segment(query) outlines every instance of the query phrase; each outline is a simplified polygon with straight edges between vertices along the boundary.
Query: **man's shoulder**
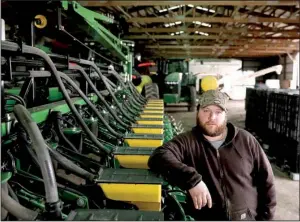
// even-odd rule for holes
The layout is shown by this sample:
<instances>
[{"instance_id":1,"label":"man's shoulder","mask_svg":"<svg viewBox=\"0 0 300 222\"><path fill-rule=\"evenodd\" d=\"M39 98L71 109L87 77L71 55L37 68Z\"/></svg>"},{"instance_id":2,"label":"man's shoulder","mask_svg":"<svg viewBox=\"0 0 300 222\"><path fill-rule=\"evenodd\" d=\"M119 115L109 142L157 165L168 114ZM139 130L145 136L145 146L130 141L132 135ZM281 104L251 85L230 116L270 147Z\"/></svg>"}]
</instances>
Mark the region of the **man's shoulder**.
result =
<instances>
[{"instance_id":1,"label":"man's shoulder","mask_svg":"<svg viewBox=\"0 0 300 222\"><path fill-rule=\"evenodd\" d=\"M255 139L255 138L250 132L245 129L235 126L236 130L236 136L237 136L242 139L250 139L250 140Z\"/></svg>"}]
</instances>

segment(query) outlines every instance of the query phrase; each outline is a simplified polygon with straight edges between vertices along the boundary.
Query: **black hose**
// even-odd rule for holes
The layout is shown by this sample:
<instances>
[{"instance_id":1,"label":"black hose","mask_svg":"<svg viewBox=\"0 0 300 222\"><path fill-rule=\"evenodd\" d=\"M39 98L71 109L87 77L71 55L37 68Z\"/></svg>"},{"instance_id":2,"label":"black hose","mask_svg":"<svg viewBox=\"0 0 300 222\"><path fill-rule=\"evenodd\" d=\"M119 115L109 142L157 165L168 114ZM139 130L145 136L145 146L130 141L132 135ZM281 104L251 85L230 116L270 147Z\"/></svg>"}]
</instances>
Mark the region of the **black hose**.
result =
<instances>
[{"instance_id":1,"label":"black hose","mask_svg":"<svg viewBox=\"0 0 300 222\"><path fill-rule=\"evenodd\" d=\"M121 84L124 89L125 89L127 88L124 82L123 83L123 79L119 76L117 72L113 70L110 70L109 74L110 72L117 80L118 78L118 80ZM144 104L137 99L139 98L137 98L133 96L132 96L133 100L138 104L135 105L140 105L140 106ZM134 95L133 91L132 93L131 91L132 95L133 95ZM130 89L130 86L129 87Z\"/></svg>"},{"instance_id":2,"label":"black hose","mask_svg":"<svg viewBox=\"0 0 300 222\"><path fill-rule=\"evenodd\" d=\"M29 221L33 221L37 218L38 214L38 212L36 211L34 211L24 207L17 202L6 193L2 187L1 201L2 205L2 207L5 209L11 214L15 217L22 220Z\"/></svg>"},{"instance_id":3,"label":"black hose","mask_svg":"<svg viewBox=\"0 0 300 222\"><path fill-rule=\"evenodd\" d=\"M26 103L23 98L22 98L19 96L11 94L5 93L4 95L6 100L6 98L9 99L13 99L17 101L25 107L26 107Z\"/></svg>"},{"instance_id":4,"label":"black hose","mask_svg":"<svg viewBox=\"0 0 300 222\"><path fill-rule=\"evenodd\" d=\"M128 115L132 114L133 116L130 118L135 118L133 117L137 115L138 114L133 111L135 110L133 110L129 107L128 106L124 101L123 105L124 109L121 110L125 112L125 110L130 112L126 114L128 114ZM120 103L117 101L118 104L117 105L119 104L119 106L121 106ZM109 89L111 89L109 85L108 84Z\"/></svg>"},{"instance_id":5,"label":"black hose","mask_svg":"<svg viewBox=\"0 0 300 222\"><path fill-rule=\"evenodd\" d=\"M1 207L1 221L5 220L8 214L8 212L5 208L4 209L2 205ZM2 185L2 196L4 191L7 195L8 191L8 184L7 182L3 184Z\"/></svg>"},{"instance_id":6,"label":"black hose","mask_svg":"<svg viewBox=\"0 0 300 222\"><path fill-rule=\"evenodd\" d=\"M101 145L95 136L90 130L84 121L72 102L64 85L60 77L54 64L48 55L43 51L37 48L25 45L24 46L23 44L21 49L18 44L10 42L5 41L1 41L1 46L2 46L1 50L14 51L16 51L14 52L21 50L23 54L24 53L25 53L38 56L44 59L45 61L48 65L57 81L58 85L58 86L64 97L69 107L79 123L89 138L103 151L107 154L111 153Z\"/></svg>"},{"instance_id":7,"label":"black hose","mask_svg":"<svg viewBox=\"0 0 300 222\"><path fill-rule=\"evenodd\" d=\"M8 183L7 182L8 191L11 197L17 202L19 202L19 200L16 194Z\"/></svg>"},{"instance_id":8,"label":"black hose","mask_svg":"<svg viewBox=\"0 0 300 222\"><path fill-rule=\"evenodd\" d=\"M23 106L18 104L14 106L14 113L18 121L24 128L32 142L32 146L36 152L41 171L44 181L46 198L46 202L51 205L51 204L55 204L59 202L58 191L57 192L56 180L51 159L48 151L47 146L39 129L36 123L32 119L27 109ZM61 214L61 212L56 212L57 214Z\"/></svg>"},{"instance_id":9,"label":"black hose","mask_svg":"<svg viewBox=\"0 0 300 222\"><path fill-rule=\"evenodd\" d=\"M58 72L59 76L67 81L79 94L84 100L90 108L94 111L96 115L101 121L112 135L118 138L123 138L123 135L120 134L114 131L102 116L98 111L91 101L90 101L76 84L65 74L61 72ZM104 150L105 149L107 148L103 146Z\"/></svg>"},{"instance_id":10,"label":"black hose","mask_svg":"<svg viewBox=\"0 0 300 222\"><path fill-rule=\"evenodd\" d=\"M20 128L20 130L19 134L18 134L21 139L21 143L23 143L26 150L32 159L35 165L39 168L40 166L36 155L33 150L32 150L28 141L26 133L23 129L24 128Z\"/></svg>"},{"instance_id":11,"label":"black hose","mask_svg":"<svg viewBox=\"0 0 300 222\"><path fill-rule=\"evenodd\" d=\"M81 65L82 64L89 65L94 69L101 79L107 89L109 93L112 97L117 106L120 110L124 117L125 117L132 122L136 119L134 117L130 117L122 108L114 94L109 86L107 82L104 78L101 72L97 66L96 66L94 62L92 62L84 60L80 60Z\"/></svg>"},{"instance_id":12,"label":"black hose","mask_svg":"<svg viewBox=\"0 0 300 222\"><path fill-rule=\"evenodd\" d=\"M142 96L137 90L133 84L134 83L130 82L128 83L129 87L129 88L131 91L136 97L140 103L145 105L147 101L146 99L142 97Z\"/></svg>"},{"instance_id":13,"label":"black hose","mask_svg":"<svg viewBox=\"0 0 300 222\"><path fill-rule=\"evenodd\" d=\"M87 179L90 181L93 181L95 177L96 176L92 174L78 166L74 163L65 157L55 150L47 146L48 149L51 155L63 168L72 172L77 175Z\"/></svg>"},{"instance_id":14,"label":"black hose","mask_svg":"<svg viewBox=\"0 0 300 222\"><path fill-rule=\"evenodd\" d=\"M60 126L60 120L62 117L62 116L61 112L55 111L51 112L51 117L53 117L52 121L53 121L55 129L56 129L56 132L61 139L73 150L77 153L79 153L78 149L76 149L76 148L71 142L64 134L62 131L61 127Z\"/></svg>"},{"instance_id":15,"label":"black hose","mask_svg":"<svg viewBox=\"0 0 300 222\"><path fill-rule=\"evenodd\" d=\"M73 70L77 70L81 72L81 73L84 77L90 86L101 101L114 118L117 122L121 125L126 128L130 128L130 125L128 125L121 120L117 115L111 108L104 98L103 97L99 92L89 77L85 71L81 66L73 64L70 64L69 67L69 69Z\"/></svg>"},{"instance_id":16,"label":"black hose","mask_svg":"<svg viewBox=\"0 0 300 222\"><path fill-rule=\"evenodd\" d=\"M109 73L113 75L121 84L124 89L127 89L128 88L123 81L123 79L119 76L117 72L113 70L112 69ZM136 100L136 96L135 98L134 93L131 92L132 96L133 103L137 105L138 107L143 106L143 103L140 103L139 100Z\"/></svg>"}]
</instances>

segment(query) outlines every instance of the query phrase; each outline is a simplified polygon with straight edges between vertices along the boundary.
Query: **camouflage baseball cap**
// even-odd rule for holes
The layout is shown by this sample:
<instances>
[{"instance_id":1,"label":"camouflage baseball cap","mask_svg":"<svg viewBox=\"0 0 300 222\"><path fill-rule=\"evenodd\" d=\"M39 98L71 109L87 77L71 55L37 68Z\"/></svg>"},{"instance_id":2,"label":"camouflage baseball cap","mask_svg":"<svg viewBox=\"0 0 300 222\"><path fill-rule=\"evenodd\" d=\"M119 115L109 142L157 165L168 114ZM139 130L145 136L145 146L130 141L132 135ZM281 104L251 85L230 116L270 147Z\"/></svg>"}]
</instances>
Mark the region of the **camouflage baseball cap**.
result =
<instances>
[{"instance_id":1,"label":"camouflage baseball cap","mask_svg":"<svg viewBox=\"0 0 300 222\"><path fill-rule=\"evenodd\" d=\"M199 99L199 107L202 108L203 108L210 105L216 105L220 107L224 110L227 111L227 107L226 109L228 98L229 100L228 96L224 93L223 93L218 90L208 90L201 95Z\"/></svg>"}]
</instances>

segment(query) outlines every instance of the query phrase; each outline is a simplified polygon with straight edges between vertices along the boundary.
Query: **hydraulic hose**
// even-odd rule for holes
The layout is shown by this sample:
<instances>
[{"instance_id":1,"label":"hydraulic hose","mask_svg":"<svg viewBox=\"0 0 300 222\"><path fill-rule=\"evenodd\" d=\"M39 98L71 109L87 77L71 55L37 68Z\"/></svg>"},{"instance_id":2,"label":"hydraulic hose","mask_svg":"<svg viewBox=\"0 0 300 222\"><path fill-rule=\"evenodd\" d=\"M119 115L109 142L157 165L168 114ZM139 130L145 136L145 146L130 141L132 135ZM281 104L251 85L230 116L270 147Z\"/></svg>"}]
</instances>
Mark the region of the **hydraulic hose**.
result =
<instances>
[{"instance_id":1,"label":"hydraulic hose","mask_svg":"<svg viewBox=\"0 0 300 222\"><path fill-rule=\"evenodd\" d=\"M130 117L122 108L114 94L109 86L107 82L104 78L101 72L97 66L96 66L94 62L92 62L84 60L80 60L81 65L82 64L89 65L94 69L101 79L108 91L110 95L111 95L117 106L120 110L124 117L125 117L132 122L133 122L135 118L134 117Z\"/></svg>"},{"instance_id":2,"label":"hydraulic hose","mask_svg":"<svg viewBox=\"0 0 300 222\"><path fill-rule=\"evenodd\" d=\"M60 164L61 164L63 168L72 172L77 175L87 179L90 181L93 181L95 177L96 176L92 174L78 166L74 163L65 157L55 150L47 146L48 149L52 157Z\"/></svg>"},{"instance_id":3,"label":"hydraulic hose","mask_svg":"<svg viewBox=\"0 0 300 222\"><path fill-rule=\"evenodd\" d=\"M104 105L109 111L111 114L119 124L126 128L130 128L130 126L123 122L111 108L108 103L107 103L103 97L99 92L89 77L85 71L81 66L73 64L70 64L69 67L69 69L74 70L78 70L84 77L88 83L91 88L92 88L94 92L98 97Z\"/></svg>"},{"instance_id":4,"label":"hydraulic hose","mask_svg":"<svg viewBox=\"0 0 300 222\"><path fill-rule=\"evenodd\" d=\"M32 159L34 163L37 166L35 167L39 167L40 166L36 155L33 150L32 150L28 141L28 137L27 137L26 133L23 128L20 128L20 130L18 134L21 140L21 143L23 143L26 150Z\"/></svg>"},{"instance_id":5,"label":"hydraulic hose","mask_svg":"<svg viewBox=\"0 0 300 222\"><path fill-rule=\"evenodd\" d=\"M54 118L52 120L54 124L54 126L58 135L71 149L77 153L79 153L79 152L76 148L71 142L64 134L62 131L62 129L60 127L60 120L62 117L62 116L61 112L54 111L49 115L52 115L50 116Z\"/></svg>"},{"instance_id":6,"label":"hydraulic hose","mask_svg":"<svg viewBox=\"0 0 300 222\"><path fill-rule=\"evenodd\" d=\"M4 209L2 205L1 207L1 221L5 220L8 214L8 212L5 208ZM2 185L2 196L4 192L7 194L8 194L8 184L7 182L3 184Z\"/></svg>"},{"instance_id":7,"label":"hydraulic hose","mask_svg":"<svg viewBox=\"0 0 300 222\"><path fill-rule=\"evenodd\" d=\"M4 96L9 99L13 99L16 100L25 107L26 107L26 103L22 97L15 95L7 93L5 93Z\"/></svg>"},{"instance_id":8,"label":"hydraulic hose","mask_svg":"<svg viewBox=\"0 0 300 222\"><path fill-rule=\"evenodd\" d=\"M118 79L122 86L122 87L126 89L127 87L123 81L123 80L116 71L112 70L109 72L117 79ZM134 96L135 93L130 89L130 85L128 85L129 88L133 96L132 97L135 104L139 106L143 106L143 102L139 100L139 96L141 95L136 96L138 95Z\"/></svg>"},{"instance_id":9,"label":"hydraulic hose","mask_svg":"<svg viewBox=\"0 0 300 222\"><path fill-rule=\"evenodd\" d=\"M32 142L32 146L36 153L44 181L45 186L46 200L48 204L57 203L59 200L55 176L51 159L48 151L47 146L39 129L36 123L32 119L27 109L19 104L14 106L14 113L18 121L24 128Z\"/></svg>"},{"instance_id":10,"label":"hydraulic hose","mask_svg":"<svg viewBox=\"0 0 300 222\"><path fill-rule=\"evenodd\" d=\"M9 196L7 192L6 193L2 187L1 201L2 205L2 207L15 217L22 220L29 221L33 221L37 218L38 214L38 212L36 211L34 211L24 207L17 202Z\"/></svg>"},{"instance_id":11,"label":"hydraulic hose","mask_svg":"<svg viewBox=\"0 0 300 222\"><path fill-rule=\"evenodd\" d=\"M72 102L64 85L62 81L54 64L48 55L43 51L37 48L25 45L22 45L21 50L24 54L25 53L38 56L44 59L46 63L49 67L51 71L56 79L58 84L58 86L64 97L73 114L75 115L76 119L83 129L87 135L94 143L97 147L107 154L110 154L110 151L104 148L100 142L99 144L99 142L95 136L90 130L84 121ZM1 46L2 46L1 50L13 51L17 52L20 48L18 44L10 42L5 41L1 41Z\"/></svg>"},{"instance_id":12,"label":"hydraulic hose","mask_svg":"<svg viewBox=\"0 0 300 222\"><path fill-rule=\"evenodd\" d=\"M108 73L111 73L121 84L124 89L126 89L127 88L124 82L123 83L123 79L119 76L117 72L113 70L112 70ZM136 105L141 106L144 104L142 102L138 100L138 97L134 97L134 96L132 98ZM133 96L134 94L135 93L131 92L132 94ZM131 91L133 90L129 90ZM130 89L130 86L129 87Z\"/></svg>"},{"instance_id":13,"label":"hydraulic hose","mask_svg":"<svg viewBox=\"0 0 300 222\"><path fill-rule=\"evenodd\" d=\"M96 115L101 121L112 135L118 138L123 138L123 135L120 134L114 131L106 121L101 115L96 108L90 101L76 84L65 74L61 72L58 72L59 76L67 81L79 94L90 107L95 113ZM107 148L103 146L104 150L105 149Z\"/></svg>"},{"instance_id":14,"label":"hydraulic hose","mask_svg":"<svg viewBox=\"0 0 300 222\"><path fill-rule=\"evenodd\" d=\"M140 103L145 104L146 104L147 100L145 98L144 99L140 93L139 95L139 93L136 89L134 85L130 82L128 84L131 91L136 97L140 102Z\"/></svg>"},{"instance_id":15,"label":"hydraulic hose","mask_svg":"<svg viewBox=\"0 0 300 222\"><path fill-rule=\"evenodd\" d=\"M17 202L19 202L19 200L16 194L8 183L7 182L8 191L11 197Z\"/></svg>"},{"instance_id":16,"label":"hydraulic hose","mask_svg":"<svg viewBox=\"0 0 300 222\"><path fill-rule=\"evenodd\" d=\"M134 110L129 107L128 106L126 103L123 103L123 106L125 110L122 110L123 111L127 110L125 111L129 111L129 112L128 115L129 113L133 115L133 117L137 115L136 111L135 113ZM108 84L108 88L111 89L109 85ZM118 100L117 103L119 104Z\"/></svg>"}]
</instances>

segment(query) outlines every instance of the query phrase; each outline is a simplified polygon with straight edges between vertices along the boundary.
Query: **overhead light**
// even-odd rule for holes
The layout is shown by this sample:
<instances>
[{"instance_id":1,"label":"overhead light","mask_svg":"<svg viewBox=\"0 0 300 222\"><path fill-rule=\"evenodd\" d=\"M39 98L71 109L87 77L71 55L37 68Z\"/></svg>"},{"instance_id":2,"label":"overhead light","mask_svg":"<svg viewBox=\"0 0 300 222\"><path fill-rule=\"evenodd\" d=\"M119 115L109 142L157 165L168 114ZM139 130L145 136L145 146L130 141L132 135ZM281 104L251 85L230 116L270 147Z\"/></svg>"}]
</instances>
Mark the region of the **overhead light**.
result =
<instances>
[{"instance_id":1,"label":"overhead light","mask_svg":"<svg viewBox=\"0 0 300 222\"><path fill-rule=\"evenodd\" d=\"M203 32L195 31L195 34L198 34L208 36L210 34Z\"/></svg>"},{"instance_id":2,"label":"overhead light","mask_svg":"<svg viewBox=\"0 0 300 222\"><path fill-rule=\"evenodd\" d=\"M193 23L199 25L209 27L213 26L212 25L207 23L203 23L198 21L193 21Z\"/></svg>"},{"instance_id":3,"label":"overhead light","mask_svg":"<svg viewBox=\"0 0 300 222\"><path fill-rule=\"evenodd\" d=\"M159 12L163 12L172 10L183 7L185 5L176 5L178 6L173 6L169 8L165 9L159 10Z\"/></svg>"},{"instance_id":4,"label":"overhead light","mask_svg":"<svg viewBox=\"0 0 300 222\"><path fill-rule=\"evenodd\" d=\"M215 13L215 10L206 8L199 6L195 7L200 10L206 11L210 12Z\"/></svg>"},{"instance_id":5,"label":"overhead light","mask_svg":"<svg viewBox=\"0 0 300 222\"><path fill-rule=\"evenodd\" d=\"M190 7L194 7L194 5L190 4L187 5Z\"/></svg>"},{"instance_id":6,"label":"overhead light","mask_svg":"<svg viewBox=\"0 0 300 222\"><path fill-rule=\"evenodd\" d=\"M180 21L176 21L178 22L164 24L165 27L170 27L183 23Z\"/></svg>"},{"instance_id":7,"label":"overhead light","mask_svg":"<svg viewBox=\"0 0 300 222\"><path fill-rule=\"evenodd\" d=\"M169 34L173 36L174 35L178 35L184 33L184 31L179 31L177 32Z\"/></svg>"},{"instance_id":8,"label":"overhead light","mask_svg":"<svg viewBox=\"0 0 300 222\"><path fill-rule=\"evenodd\" d=\"M161 9L163 10L159 10L159 12L164 12L169 10L167 9Z\"/></svg>"}]
</instances>

